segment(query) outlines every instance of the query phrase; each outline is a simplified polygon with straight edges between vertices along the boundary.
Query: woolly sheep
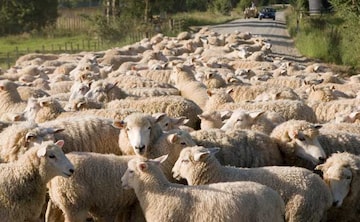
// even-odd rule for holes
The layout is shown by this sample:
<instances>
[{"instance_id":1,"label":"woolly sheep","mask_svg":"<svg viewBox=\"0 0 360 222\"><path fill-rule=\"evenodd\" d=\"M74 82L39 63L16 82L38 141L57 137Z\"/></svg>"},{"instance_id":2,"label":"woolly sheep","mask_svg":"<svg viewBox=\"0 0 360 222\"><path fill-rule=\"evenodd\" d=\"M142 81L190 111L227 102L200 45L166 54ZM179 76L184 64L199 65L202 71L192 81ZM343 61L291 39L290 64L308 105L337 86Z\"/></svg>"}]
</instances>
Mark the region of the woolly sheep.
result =
<instances>
[{"instance_id":1,"label":"woolly sheep","mask_svg":"<svg viewBox=\"0 0 360 222\"><path fill-rule=\"evenodd\" d=\"M114 120L113 126L120 129L119 138L119 146L122 153L128 155L138 155L145 156L149 149L154 146L154 144L159 137L163 134L163 132L158 122L163 116L156 115L155 117L148 114L138 112L128 115L124 120Z\"/></svg>"},{"instance_id":2,"label":"woolly sheep","mask_svg":"<svg viewBox=\"0 0 360 222\"><path fill-rule=\"evenodd\" d=\"M179 221L183 222L198 221L284 221L284 204L279 195L272 189L254 182L232 182L198 186L189 186L171 183L166 179L159 166L161 160L147 160L135 158L129 161L127 170L121 179L124 188L133 188L138 199L147 221ZM165 159L161 156L160 159Z\"/></svg>"},{"instance_id":3,"label":"woolly sheep","mask_svg":"<svg viewBox=\"0 0 360 222\"><path fill-rule=\"evenodd\" d=\"M283 162L281 154L275 142L267 135L259 132L248 130L238 130L226 132L219 129L211 129L207 130L200 130L192 132L190 134L197 145L207 147L220 147L221 149L216 156L219 160L221 164L242 167L255 167L271 165L281 165Z\"/></svg>"},{"instance_id":4,"label":"woolly sheep","mask_svg":"<svg viewBox=\"0 0 360 222\"><path fill-rule=\"evenodd\" d=\"M39 124L40 127L53 129L57 132L55 135L55 139L59 140L60 139L65 141L65 145L63 148L64 152L67 153L73 151L82 151L102 153L111 153L120 155L121 151L119 147L119 138L120 130L112 126L113 121L112 119L104 118L93 116L87 116L79 117L73 116L75 117L63 118L49 121Z\"/></svg>"},{"instance_id":5,"label":"woolly sheep","mask_svg":"<svg viewBox=\"0 0 360 222\"><path fill-rule=\"evenodd\" d=\"M174 88L156 88L152 87L154 88L133 88L123 89L123 90L127 95L135 97L152 97L157 96L176 95L180 95L180 94L179 90L173 87Z\"/></svg>"},{"instance_id":6,"label":"woolly sheep","mask_svg":"<svg viewBox=\"0 0 360 222\"><path fill-rule=\"evenodd\" d=\"M214 128L221 128L223 125L222 116L220 112L216 111L205 111L198 115L198 116L201 121L200 128L200 129L205 130L211 129Z\"/></svg>"},{"instance_id":7,"label":"woolly sheep","mask_svg":"<svg viewBox=\"0 0 360 222\"><path fill-rule=\"evenodd\" d=\"M359 201L360 199L358 189L359 178L360 160L359 156L345 152L341 153L333 153L326 161L326 162L317 166L316 169L322 171L324 180L327 184L331 190L334 201L333 207L328 212L328 221L357 221L359 217Z\"/></svg>"},{"instance_id":8,"label":"woolly sheep","mask_svg":"<svg viewBox=\"0 0 360 222\"><path fill-rule=\"evenodd\" d=\"M356 110L360 103L360 99L342 99L338 100L334 100L327 102L319 102L312 104L308 104L311 106L315 113L318 121L321 123L327 122L332 120L336 118L336 114L342 112L351 112L354 110Z\"/></svg>"},{"instance_id":9,"label":"woolly sheep","mask_svg":"<svg viewBox=\"0 0 360 222\"><path fill-rule=\"evenodd\" d=\"M279 193L285 202L285 221L320 221L332 204L332 197L329 189L326 188L326 185L319 176L306 169L298 167L288 167L274 166L254 168L239 168L224 166L220 164L213 154L218 152L219 148L206 148L199 146L185 148L182 150L173 168L173 174L175 178L182 178L186 179L189 185L201 185L221 182L240 181L253 181L267 186L273 189Z\"/></svg>"},{"instance_id":10,"label":"woolly sheep","mask_svg":"<svg viewBox=\"0 0 360 222\"><path fill-rule=\"evenodd\" d=\"M126 190L122 189L122 184L120 179L126 170L128 161L134 157L130 156L118 156L111 154L102 154L86 152L72 152L65 155L73 163L76 170L70 179L64 179L60 177L53 178L48 185L50 200L55 206L59 207L64 214L66 221L85 221L89 212L92 217L99 220L106 221L115 221L116 216L121 217L127 215L127 211L136 201L136 197L133 190ZM48 222L53 216L52 209L48 208L46 213Z\"/></svg>"},{"instance_id":11,"label":"woolly sheep","mask_svg":"<svg viewBox=\"0 0 360 222\"><path fill-rule=\"evenodd\" d=\"M26 106L26 102L23 101L20 96L17 90L18 84L15 83L9 80L0 80L0 96L1 100L0 109L0 114L7 113L7 112L16 113L22 112Z\"/></svg>"},{"instance_id":12,"label":"woolly sheep","mask_svg":"<svg viewBox=\"0 0 360 222\"><path fill-rule=\"evenodd\" d=\"M64 143L63 141L57 141L56 143L50 142L46 142L31 149L22 156L19 160L12 163L4 163L0 165L1 178L0 181L2 191L0 197L0 213L2 220L7 221L19 222L26 221L34 221L39 220L43 205L45 204L46 192L46 184L56 176L69 177L74 173L74 167L70 161L65 156L61 149Z\"/></svg>"},{"instance_id":13,"label":"woolly sheep","mask_svg":"<svg viewBox=\"0 0 360 222\"><path fill-rule=\"evenodd\" d=\"M25 120L29 121L33 121L37 123L40 123L57 118L61 113L65 112L65 111L61 104L58 100L54 99L51 97L45 97L43 98L33 98L28 100L27 105L24 110L23 113Z\"/></svg>"},{"instance_id":14,"label":"woolly sheep","mask_svg":"<svg viewBox=\"0 0 360 222\"><path fill-rule=\"evenodd\" d=\"M327 156L329 156L333 153L340 152L347 152L358 155L360 154L360 134L355 133L351 133L338 130L324 128L321 128L319 133L318 140Z\"/></svg>"},{"instance_id":15,"label":"woolly sheep","mask_svg":"<svg viewBox=\"0 0 360 222\"><path fill-rule=\"evenodd\" d=\"M270 136L277 144L284 158L284 162L288 165L303 166L307 168L313 169L314 165L316 165L320 163L326 159L326 154L321 144L318 139L319 137L319 128L321 128L321 125L317 125L303 120L289 120L276 126L271 133Z\"/></svg>"},{"instance_id":16,"label":"woolly sheep","mask_svg":"<svg viewBox=\"0 0 360 222\"><path fill-rule=\"evenodd\" d=\"M116 83L110 83L106 81L100 80L97 81L91 84L90 90L85 94L85 97L94 100L98 102L106 102L117 99L123 99L127 96L125 92L123 92L120 88L116 86L118 84Z\"/></svg>"},{"instance_id":17,"label":"woolly sheep","mask_svg":"<svg viewBox=\"0 0 360 222\"><path fill-rule=\"evenodd\" d=\"M186 99L180 96L158 96L160 97L141 98L135 99L131 98L127 98L122 100L113 100L104 106L108 109L133 109L137 110L141 112L152 114L157 113L165 113L169 116L173 117L177 117L184 116L190 120L186 125L192 128L198 129L200 124L200 120L198 119L197 115L201 113L201 108L192 101Z\"/></svg>"},{"instance_id":18,"label":"woolly sheep","mask_svg":"<svg viewBox=\"0 0 360 222\"><path fill-rule=\"evenodd\" d=\"M221 128L223 130L227 131L237 129L241 130L242 129L249 129L258 131L266 134L270 134L276 125L271 120L267 118L266 113L267 112L261 111L247 111L240 109L238 109L233 111L229 119L227 119L225 123Z\"/></svg>"}]
</instances>

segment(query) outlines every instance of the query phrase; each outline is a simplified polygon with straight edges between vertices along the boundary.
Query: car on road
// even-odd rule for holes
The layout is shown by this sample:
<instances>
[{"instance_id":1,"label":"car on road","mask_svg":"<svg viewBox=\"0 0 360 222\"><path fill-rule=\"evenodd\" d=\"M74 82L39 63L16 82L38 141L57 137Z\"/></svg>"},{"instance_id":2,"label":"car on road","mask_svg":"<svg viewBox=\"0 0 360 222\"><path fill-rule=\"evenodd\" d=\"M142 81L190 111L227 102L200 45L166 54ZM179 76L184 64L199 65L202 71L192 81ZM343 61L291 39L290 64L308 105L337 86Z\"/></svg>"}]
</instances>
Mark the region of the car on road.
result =
<instances>
[{"instance_id":1,"label":"car on road","mask_svg":"<svg viewBox=\"0 0 360 222\"><path fill-rule=\"evenodd\" d=\"M275 11L275 9L270 7L268 7L261 9L261 11L259 13L259 18L260 20L264 18L269 18L275 20L276 9Z\"/></svg>"}]
</instances>

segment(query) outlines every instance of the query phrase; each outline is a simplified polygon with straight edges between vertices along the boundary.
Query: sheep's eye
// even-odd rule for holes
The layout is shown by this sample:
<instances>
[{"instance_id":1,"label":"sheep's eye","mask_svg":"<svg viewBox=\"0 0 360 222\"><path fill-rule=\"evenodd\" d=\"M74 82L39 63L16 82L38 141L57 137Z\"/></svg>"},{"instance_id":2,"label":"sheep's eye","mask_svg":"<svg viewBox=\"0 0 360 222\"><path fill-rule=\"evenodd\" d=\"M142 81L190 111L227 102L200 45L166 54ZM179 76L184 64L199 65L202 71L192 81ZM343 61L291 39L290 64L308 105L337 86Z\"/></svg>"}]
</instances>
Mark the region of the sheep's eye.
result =
<instances>
[{"instance_id":1,"label":"sheep's eye","mask_svg":"<svg viewBox=\"0 0 360 222\"><path fill-rule=\"evenodd\" d=\"M126 128L126 131L130 131L130 128Z\"/></svg>"},{"instance_id":2,"label":"sheep's eye","mask_svg":"<svg viewBox=\"0 0 360 222\"><path fill-rule=\"evenodd\" d=\"M300 136L297 138L301 141L305 141L305 137L301 136Z\"/></svg>"},{"instance_id":3,"label":"sheep's eye","mask_svg":"<svg viewBox=\"0 0 360 222\"><path fill-rule=\"evenodd\" d=\"M184 142L181 142L180 144L186 146L184 145L188 145Z\"/></svg>"},{"instance_id":4,"label":"sheep's eye","mask_svg":"<svg viewBox=\"0 0 360 222\"><path fill-rule=\"evenodd\" d=\"M240 122L244 120L240 118L241 119L237 119L238 122Z\"/></svg>"},{"instance_id":5,"label":"sheep's eye","mask_svg":"<svg viewBox=\"0 0 360 222\"><path fill-rule=\"evenodd\" d=\"M147 128L149 129L150 130L151 130L151 126Z\"/></svg>"},{"instance_id":6,"label":"sheep's eye","mask_svg":"<svg viewBox=\"0 0 360 222\"><path fill-rule=\"evenodd\" d=\"M168 126L170 124L166 123L165 126Z\"/></svg>"},{"instance_id":7,"label":"sheep's eye","mask_svg":"<svg viewBox=\"0 0 360 222\"><path fill-rule=\"evenodd\" d=\"M346 175L345 178L347 180L348 180L352 179L350 175Z\"/></svg>"},{"instance_id":8,"label":"sheep's eye","mask_svg":"<svg viewBox=\"0 0 360 222\"><path fill-rule=\"evenodd\" d=\"M180 161L183 163L188 163L190 161L188 159L184 159Z\"/></svg>"},{"instance_id":9,"label":"sheep's eye","mask_svg":"<svg viewBox=\"0 0 360 222\"><path fill-rule=\"evenodd\" d=\"M49 158L53 159L54 157L55 159L55 155L51 154L50 153Z\"/></svg>"},{"instance_id":10,"label":"sheep's eye","mask_svg":"<svg viewBox=\"0 0 360 222\"><path fill-rule=\"evenodd\" d=\"M135 172L133 170L129 170L130 175L131 174Z\"/></svg>"}]
</instances>

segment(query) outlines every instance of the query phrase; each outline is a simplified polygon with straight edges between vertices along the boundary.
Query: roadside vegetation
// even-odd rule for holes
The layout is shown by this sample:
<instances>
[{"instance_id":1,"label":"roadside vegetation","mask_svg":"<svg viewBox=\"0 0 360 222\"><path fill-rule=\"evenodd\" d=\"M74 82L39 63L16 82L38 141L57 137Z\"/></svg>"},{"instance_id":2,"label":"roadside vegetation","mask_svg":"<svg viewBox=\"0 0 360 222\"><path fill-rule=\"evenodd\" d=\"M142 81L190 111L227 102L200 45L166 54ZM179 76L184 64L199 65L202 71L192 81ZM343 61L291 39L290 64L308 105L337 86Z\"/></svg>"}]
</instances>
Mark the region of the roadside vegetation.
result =
<instances>
[{"instance_id":1,"label":"roadside vegetation","mask_svg":"<svg viewBox=\"0 0 360 222\"><path fill-rule=\"evenodd\" d=\"M309 15L306 13L307 9L298 2L287 9L287 26L290 34L295 40L295 44L299 51L305 56L310 58L319 59L324 62L348 66L354 70L360 70L360 32L357 31L360 26L360 3L357 1L350 1L346 3L339 0L330 0L332 6L331 11L329 11L320 15Z\"/></svg>"}]
</instances>

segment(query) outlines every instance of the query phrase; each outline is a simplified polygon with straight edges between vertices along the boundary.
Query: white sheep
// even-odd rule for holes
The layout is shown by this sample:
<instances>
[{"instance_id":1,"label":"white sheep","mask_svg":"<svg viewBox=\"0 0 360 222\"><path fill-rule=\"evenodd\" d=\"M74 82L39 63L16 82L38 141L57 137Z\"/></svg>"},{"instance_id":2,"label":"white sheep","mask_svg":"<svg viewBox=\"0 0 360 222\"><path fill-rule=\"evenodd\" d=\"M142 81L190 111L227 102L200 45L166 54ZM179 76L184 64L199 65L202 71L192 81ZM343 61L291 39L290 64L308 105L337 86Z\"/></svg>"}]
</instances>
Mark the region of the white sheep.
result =
<instances>
[{"instance_id":1,"label":"white sheep","mask_svg":"<svg viewBox=\"0 0 360 222\"><path fill-rule=\"evenodd\" d=\"M239 168L226 166L222 166L213 154L219 151L219 148L206 148L200 146L188 147L182 150L173 168L173 174L175 178L182 178L186 179L189 185L201 185L221 182L240 181L253 181L267 186L273 189L279 193L285 202L285 221L301 221L305 222L312 221L320 221L332 204L332 197L329 189L326 188L326 185L320 177L309 170L299 167L290 167L274 166L254 168Z\"/></svg>"},{"instance_id":2,"label":"white sheep","mask_svg":"<svg viewBox=\"0 0 360 222\"><path fill-rule=\"evenodd\" d=\"M157 121L163 131L168 131L174 129L178 129L186 127L184 125L189 122L189 118L188 120L185 116L177 117L173 117L169 116L165 113L155 113L151 115L154 116L154 117L159 120Z\"/></svg>"},{"instance_id":3,"label":"white sheep","mask_svg":"<svg viewBox=\"0 0 360 222\"><path fill-rule=\"evenodd\" d=\"M321 128L321 125L317 125L303 120L289 120L276 126L271 133L270 136L277 144L284 158L284 162L288 165L303 166L307 168L313 169L314 165L316 165L320 163L326 159L326 154L322 146L319 142L319 128Z\"/></svg>"},{"instance_id":4,"label":"white sheep","mask_svg":"<svg viewBox=\"0 0 360 222\"><path fill-rule=\"evenodd\" d=\"M211 129L214 128L220 128L223 126L222 115L220 112L216 111L205 111L198 115L198 118L201 120L200 129L205 130Z\"/></svg>"},{"instance_id":5,"label":"white sheep","mask_svg":"<svg viewBox=\"0 0 360 222\"><path fill-rule=\"evenodd\" d=\"M173 221L175 222L206 221L284 221L284 205L283 201L277 193L272 189L254 182L230 182L199 186L189 186L170 183L166 178L158 165L164 158L163 155L160 159L150 160L135 158L129 161L127 170L121 180L124 188L133 188L138 199L147 221Z\"/></svg>"},{"instance_id":6,"label":"white sheep","mask_svg":"<svg viewBox=\"0 0 360 222\"><path fill-rule=\"evenodd\" d=\"M7 112L16 113L22 112L26 106L26 102L21 99L20 95L17 90L17 88L19 85L9 80L0 80L0 96L1 100L0 109L0 114L7 113Z\"/></svg>"},{"instance_id":7,"label":"white sheep","mask_svg":"<svg viewBox=\"0 0 360 222\"><path fill-rule=\"evenodd\" d=\"M113 109L117 110L122 109L133 109L143 112L151 114L160 113L165 113L169 116L176 117L184 116L189 119L187 126L195 129L199 129L200 121L197 116L199 114L202 112L200 107L193 102L184 98L180 96L159 96L161 97L138 98L139 99L128 98L121 100L113 100L104 106L108 109Z\"/></svg>"},{"instance_id":8,"label":"white sheep","mask_svg":"<svg viewBox=\"0 0 360 222\"><path fill-rule=\"evenodd\" d=\"M359 218L359 204L360 198L358 190L360 163L360 157L356 155L345 152L341 153L333 153L326 161L326 162L317 166L316 169L322 171L324 180L327 184L332 192L334 207L328 211L328 221L357 221Z\"/></svg>"},{"instance_id":9,"label":"white sheep","mask_svg":"<svg viewBox=\"0 0 360 222\"><path fill-rule=\"evenodd\" d=\"M157 139L164 133L158 123L162 116L157 115L153 116L143 113L138 112L128 115L124 120L114 120L113 126L120 129L119 138L119 146L122 153L128 155L138 155L145 156L148 150L152 148Z\"/></svg>"},{"instance_id":10,"label":"white sheep","mask_svg":"<svg viewBox=\"0 0 360 222\"><path fill-rule=\"evenodd\" d=\"M39 220L46 197L46 184L52 179L57 176L69 177L74 173L74 168L72 164L65 156L61 148L65 142L62 141L57 141L56 143L50 142L45 142L32 148L28 151L17 161L10 163L6 163L0 164L1 179L0 180L1 187L0 204L0 210L1 220L6 221L18 222L29 221L35 221Z\"/></svg>"},{"instance_id":11,"label":"white sheep","mask_svg":"<svg viewBox=\"0 0 360 222\"><path fill-rule=\"evenodd\" d=\"M220 151L216 156L219 160L221 164L242 167L254 167L274 165L281 165L283 161L280 151L276 143L267 135L259 132L248 130L237 130L226 132L219 129L211 129L207 130L200 130L192 132L190 134L197 145L208 147L221 147Z\"/></svg>"},{"instance_id":12,"label":"white sheep","mask_svg":"<svg viewBox=\"0 0 360 222\"><path fill-rule=\"evenodd\" d=\"M104 154L85 152L72 152L65 155L73 163L76 170L72 177L68 179L57 177L50 181L48 185L50 199L51 203L61 209L65 217L65 221L85 221L89 213L93 217L99 220L106 221L115 221L116 217L123 218L129 213L125 212L136 202L136 198L135 193L131 190L126 190L122 189L122 184L120 179L127 168L127 163L134 156L118 156L111 154ZM47 221L54 220L54 210L48 207L47 212Z\"/></svg>"},{"instance_id":13,"label":"white sheep","mask_svg":"<svg viewBox=\"0 0 360 222\"><path fill-rule=\"evenodd\" d=\"M226 131L233 130L249 129L258 131L269 135L275 127L277 125L273 121L266 116L267 112L261 111L247 111L240 109L238 109L233 111L229 119L227 119L225 123L221 128L221 129Z\"/></svg>"},{"instance_id":14,"label":"white sheep","mask_svg":"<svg viewBox=\"0 0 360 222\"><path fill-rule=\"evenodd\" d=\"M123 99L127 96L125 92L120 89L117 85L117 83L111 83L107 81L103 80L99 80L91 84L90 90L85 94L85 97L94 100L98 102L106 102L117 99Z\"/></svg>"}]
</instances>

